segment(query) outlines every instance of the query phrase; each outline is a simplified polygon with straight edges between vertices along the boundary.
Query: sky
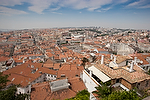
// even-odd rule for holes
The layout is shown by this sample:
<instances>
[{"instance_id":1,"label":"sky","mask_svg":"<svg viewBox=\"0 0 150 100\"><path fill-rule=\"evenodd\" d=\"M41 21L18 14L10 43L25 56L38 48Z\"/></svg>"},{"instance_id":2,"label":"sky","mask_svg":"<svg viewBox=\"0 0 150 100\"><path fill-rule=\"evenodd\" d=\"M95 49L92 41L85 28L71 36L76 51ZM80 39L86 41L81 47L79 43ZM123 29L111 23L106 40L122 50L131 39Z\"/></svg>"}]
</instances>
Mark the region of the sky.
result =
<instances>
[{"instance_id":1,"label":"sky","mask_svg":"<svg viewBox=\"0 0 150 100\"><path fill-rule=\"evenodd\" d=\"M44 28L65 27L89 27L94 26L108 28L122 28L127 29L125 28L136 29L149 29L150 31L150 0L0 0L0 29L25 29L40 28Z\"/></svg>"}]
</instances>

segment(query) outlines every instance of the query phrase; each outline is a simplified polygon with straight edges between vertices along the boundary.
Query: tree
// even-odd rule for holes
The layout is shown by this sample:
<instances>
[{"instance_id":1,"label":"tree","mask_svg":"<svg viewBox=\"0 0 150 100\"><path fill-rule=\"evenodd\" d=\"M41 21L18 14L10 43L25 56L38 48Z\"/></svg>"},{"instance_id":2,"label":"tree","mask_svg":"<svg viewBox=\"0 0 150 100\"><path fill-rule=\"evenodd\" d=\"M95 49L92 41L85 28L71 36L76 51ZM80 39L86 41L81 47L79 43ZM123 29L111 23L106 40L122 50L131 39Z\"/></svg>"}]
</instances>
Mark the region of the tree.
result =
<instances>
[{"instance_id":1,"label":"tree","mask_svg":"<svg viewBox=\"0 0 150 100\"><path fill-rule=\"evenodd\" d=\"M128 33L133 33L130 31L128 31Z\"/></svg>"},{"instance_id":2,"label":"tree","mask_svg":"<svg viewBox=\"0 0 150 100\"><path fill-rule=\"evenodd\" d=\"M103 83L102 86L100 86L96 87L97 91L92 92L95 93L99 96L96 97L103 99L101 100L141 100L140 96L139 98L135 91L131 90L129 91L119 90L121 91L117 90L119 91L113 91L116 90L111 87L112 86L107 86L106 83Z\"/></svg>"},{"instance_id":3,"label":"tree","mask_svg":"<svg viewBox=\"0 0 150 100\"><path fill-rule=\"evenodd\" d=\"M84 90L78 92L75 97L70 99L65 99L68 100L89 100L90 94L87 90L84 89Z\"/></svg>"},{"instance_id":4,"label":"tree","mask_svg":"<svg viewBox=\"0 0 150 100\"><path fill-rule=\"evenodd\" d=\"M149 35L146 35L146 38L149 38Z\"/></svg>"},{"instance_id":5,"label":"tree","mask_svg":"<svg viewBox=\"0 0 150 100\"><path fill-rule=\"evenodd\" d=\"M149 69L147 73L150 75L150 71Z\"/></svg>"},{"instance_id":6,"label":"tree","mask_svg":"<svg viewBox=\"0 0 150 100\"><path fill-rule=\"evenodd\" d=\"M97 88L96 86L97 91L92 92L95 93L98 95L98 98L104 98L111 94L112 92L112 87L110 86L105 85L107 84L102 83L100 87L100 84Z\"/></svg>"},{"instance_id":7,"label":"tree","mask_svg":"<svg viewBox=\"0 0 150 100\"><path fill-rule=\"evenodd\" d=\"M85 68L85 63L90 61L88 59L84 57L82 60L82 64L80 65L83 65Z\"/></svg>"},{"instance_id":8,"label":"tree","mask_svg":"<svg viewBox=\"0 0 150 100\"><path fill-rule=\"evenodd\" d=\"M12 86L7 89L2 91L0 91L0 100L15 100L15 94L17 90L15 86Z\"/></svg>"},{"instance_id":9,"label":"tree","mask_svg":"<svg viewBox=\"0 0 150 100\"><path fill-rule=\"evenodd\" d=\"M96 61L96 56L92 56L92 62Z\"/></svg>"},{"instance_id":10,"label":"tree","mask_svg":"<svg viewBox=\"0 0 150 100\"><path fill-rule=\"evenodd\" d=\"M9 83L9 80L7 78L10 76L8 75L2 75L4 74L0 72L0 90L4 88L6 85L8 81Z\"/></svg>"},{"instance_id":11,"label":"tree","mask_svg":"<svg viewBox=\"0 0 150 100\"><path fill-rule=\"evenodd\" d=\"M4 74L0 72L0 100L26 100L24 99L28 97L28 95L26 94L16 94L17 88L16 89L17 85L13 85L9 87L6 88L7 81L8 83L9 81L7 78L10 76L8 75L2 75Z\"/></svg>"},{"instance_id":12,"label":"tree","mask_svg":"<svg viewBox=\"0 0 150 100\"><path fill-rule=\"evenodd\" d=\"M129 91L116 91L111 93L111 94L101 100L141 100L137 95L135 91L131 90Z\"/></svg>"}]
</instances>

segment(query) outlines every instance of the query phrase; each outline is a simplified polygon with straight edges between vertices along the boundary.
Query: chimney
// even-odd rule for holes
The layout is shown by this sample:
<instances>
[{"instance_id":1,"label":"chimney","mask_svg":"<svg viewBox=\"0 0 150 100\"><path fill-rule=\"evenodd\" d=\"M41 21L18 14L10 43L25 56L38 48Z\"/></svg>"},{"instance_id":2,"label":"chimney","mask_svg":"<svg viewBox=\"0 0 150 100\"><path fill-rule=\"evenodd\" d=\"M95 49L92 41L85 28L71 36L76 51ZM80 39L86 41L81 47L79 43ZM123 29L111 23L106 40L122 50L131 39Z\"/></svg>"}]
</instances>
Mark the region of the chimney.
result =
<instances>
[{"instance_id":1,"label":"chimney","mask_svg":"<svg viewBox=\"0 0 150 100\"><path fill-rule=\"evenodd\" d=\"M101 58L101 64L105 63L104 62L104 55L102 55Z\"/></svg>"},{"instance_id":2,"label":"chimney","mask_svg":"<svg viewBox=\"0 0 150 100\"><path fill-rule=\"evenodd\" d=\"M114 56L114 61L116 64L116 56Z\"/></svg>"},{"instance_id":3,"label":"chimney","mask_svg":"<svg viewBox=\"0 0 150 100\"><path fill-rule=\"evenodd\" d=\"M131 65L129 71L132 72L133 70L133 65L134 67L133 62L132 60Z\"/></svg>"},{"instance_id":4,"label":"chimney","mask_svg":"<svg viewBox=\"0 0 150 100\"><path fill-rule=\"evenodd\" d=\"M90 73L90 77L92 77L92 73L94 73L90 70L89 69Z\"/></svg>"},{"instance_id":5,"label":"chimney","mask_svg":"<svg viewBox=\"0 0 150 100\"><path fill-rule=\"evenodd\" d=\"M36 72L38 69L39 68L36 68Z\"/></svg>"},{"instance_id":6,"label":"chimney","mask_svg":"<svg viewBox=\"0 0 150 100\"><path fill-rule=\"evenodd\" d=\"M137 57L134 57L134 65L135 65L137 61Z\"/></svg>"},{"instance_id":7,"label":"chimney","mask_svg":"<svg viewBox=\"0 0 150 100\"><path fill-rule=\"evenodd\" d=\"M29 83L29 93L31 93L31 83L29 81L28 85Z\"/></svg>"},{"instance_id":8,"label":"chimney","mask_svg":"<svg viewBox=\"0 0 150 100\"><path fill-rule=\"evenodd\" d=\"M111 61L113 58L113 54L111 54L111 59L110 57Z\"/></svg>"}]
</instances>

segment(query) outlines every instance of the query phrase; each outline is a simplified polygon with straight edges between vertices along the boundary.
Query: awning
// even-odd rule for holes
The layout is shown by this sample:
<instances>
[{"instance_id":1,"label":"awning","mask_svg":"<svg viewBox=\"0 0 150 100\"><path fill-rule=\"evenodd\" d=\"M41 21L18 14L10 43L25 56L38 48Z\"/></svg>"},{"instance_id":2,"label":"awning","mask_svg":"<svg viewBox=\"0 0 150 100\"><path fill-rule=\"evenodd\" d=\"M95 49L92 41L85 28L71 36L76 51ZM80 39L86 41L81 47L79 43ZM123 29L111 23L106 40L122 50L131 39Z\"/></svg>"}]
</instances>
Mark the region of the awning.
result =
<instances>
[{"instance_id":1,"label":"awning","mask_svg":"<svg viewBox=\"0 0 150 100\"><path fill-rule=\"evenodd\" d=\"M103 83L108 81L112 79L110 78L98 69L96 67L92 66L88 68L88 69L92 71L94 75L98 77Z\"/></svg>"}]
</instances>

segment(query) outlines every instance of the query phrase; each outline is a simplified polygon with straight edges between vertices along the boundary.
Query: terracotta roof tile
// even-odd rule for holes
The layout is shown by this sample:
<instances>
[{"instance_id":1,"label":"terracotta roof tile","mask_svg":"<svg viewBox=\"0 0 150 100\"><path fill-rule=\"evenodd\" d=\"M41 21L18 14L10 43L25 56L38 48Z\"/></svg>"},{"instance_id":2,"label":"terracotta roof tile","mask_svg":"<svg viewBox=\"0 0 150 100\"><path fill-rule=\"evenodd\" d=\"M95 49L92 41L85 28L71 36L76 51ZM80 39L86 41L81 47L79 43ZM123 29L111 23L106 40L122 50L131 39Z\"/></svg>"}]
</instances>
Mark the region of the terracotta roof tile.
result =
<instances>
[{"instance_id":1,"label":"terracotta roof tile","mask_svg":"<svg viewBox=\"0 0 150 100\"><path fill-rule=\"evenodd\" d=\"M130 82L131 83L139 82L147 79L150 79L150 75L146 74L143 70L136 65L134 65L133 69L136 71L130 72L126 69L122 68L116 69L112 69L109 67L103 64L97 64L95 65L94 66L107 75L111 78L113 79L118 78L123 78Z\"/></svg>"},{"instance_id":2,"label":"terracotta roof tile","mask_svg":"<svg viewBox=\"0 0 150 100\"><path fill-rule=\"evenodd\" d=\"M6 61L10 59L9 57L1 56L0 57L0 62Z\"/></svg>"},{"instance_id":3,"label":"terracotta roof tile","mask_svg":"<svg viewBox=\"0 0 150 100\"><path fill-rule=\"evenodd\" d=\"M55 75L57 74L56 71L48 69L49 68L43 68L41 63L36 63L28 62L30 63L25 63L21 65L19 65L11 69L7 70L2 73L7 74L11 74L8 79L11 80L13 80L7 84L10 84L12 82L14 84L19 84L24 87L25 86L27 86L29 82L32 82L33 81L42 75L42 74L39 73L39 71L42 71L42 73L54 74ZM34 72L34 73L31 72L35 71Z\"/></svg>"},{"instance_id":4,"label":"terracotta roof tile","mask_svg":"<svg viewBox=\"0 0 150 100\"><path fill-rule=\"evenodd\" d=\"M62 74L66 76L64 77L72 78L78 76L80 76L80 72L82 72L83 68L83 66L78 66L77 68L76 64L71 65L73 64L66 64L62 65L62 66L58 71L57 77L60 78Z\"/></svg>"},{"instance_id":5,"label":"terracotta roof tile","mask_svg":"<svg viewBox=\"0 0 150 100\"><path fill-rule=\"evenodd\" d=\"M76 96L76 93L79 91L86 89L86 88L83 82L80 78L76 77L77 78L72 78L67 81L71 84L70 85L71 89L69 88L61 90L55 91L56 92L51 92L50 88L49 88L50 86L48 82L40 83L32 85L32 89L33 91L31 93L31 100L44 100L42 99L47 100L51 100L55 99L56 100L56 99L63 100L71 98Z\"/></svg>"}]
</instances>

